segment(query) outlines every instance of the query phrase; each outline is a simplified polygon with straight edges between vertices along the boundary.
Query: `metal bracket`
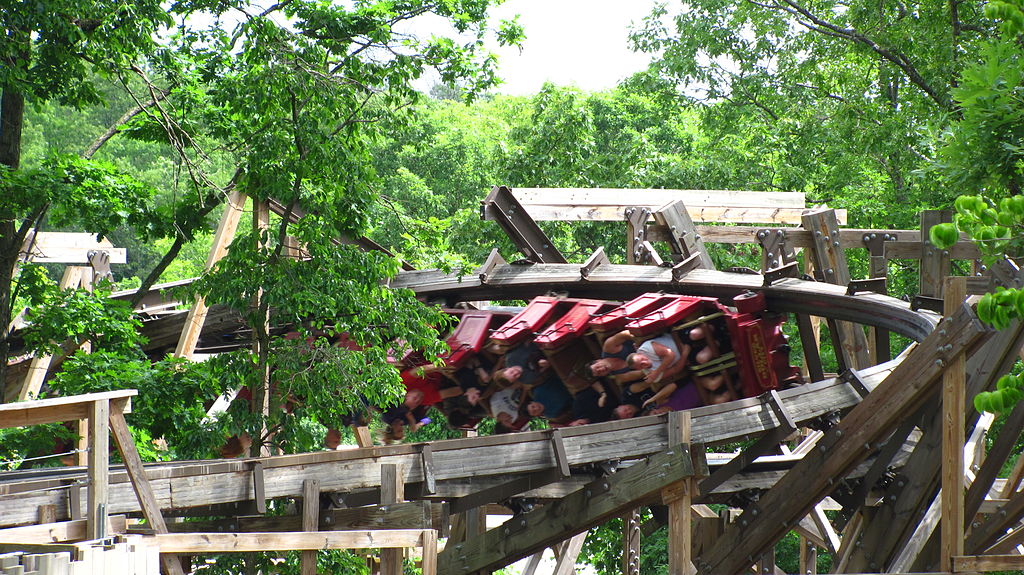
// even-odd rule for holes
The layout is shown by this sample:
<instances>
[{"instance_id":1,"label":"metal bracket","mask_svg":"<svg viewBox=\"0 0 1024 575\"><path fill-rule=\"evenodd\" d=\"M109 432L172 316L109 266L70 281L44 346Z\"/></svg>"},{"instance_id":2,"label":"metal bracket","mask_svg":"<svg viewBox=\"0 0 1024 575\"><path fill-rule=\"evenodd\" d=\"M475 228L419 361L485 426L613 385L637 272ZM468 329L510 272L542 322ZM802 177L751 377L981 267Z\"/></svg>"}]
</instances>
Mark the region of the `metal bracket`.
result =
<instances>
[{"instance_id":1,"label":"metal bracket","mask_svg":"<svg viewBox=\"0 0 1024 575\"><path fill-rule=\"evenodd\" d=\"M492 250L482 266L476 270L481 284L486 284L489 274L491 274L496 267L507 264L506 260L502 257L497 248Z\"/></svg>"},{"instance_id":2,"label":"metal bracket","mask_svg":"<svg viewBox=\"0 0 1024 575\"><path fill-rule=\"evenodd\" d=\"M436 493L436 481L432 456L432 449L429 443L424 443L421 448L421 461L423 472L423 490L425 494L431 495Z\"/></svg>"},{"instance_id":3,"label":"metal bracket","mask_svg":"<svg viewBox=\"0 0 1024 575\"><path fill-rule=\"evenodd\" d=\"M581 280L587 280L592 272L601 265L611 263L602 245L602 247L597 248L588 258L580 268Z\"/></svg>"},{"instance_id":4,"label":"metal bracket","mask_svg":"<svg viewBox=\"0 0 1024 575\"><path fill-rule=\"evenodd\" d=\"M937 313L942 315L944 308L944 304L943 299L917 295L911 301L911 311L918 311L923 309Z\"/></svg>"},{"instance_id":5,"label":"metal bracket","mask_svg":"<svg viewBox=\"0 0 1024 575\"><path fill-rule=\"evenodd\" d=\"M763 287L769 287L776 282L786 278L798 278L800 274L798 263L794 261L779 267L774 268L764 273Z\"/></svg>"},{"instance_id":6,"label":"metal bracket","mask_svg":"<svg viewBox=\"0 0 1024 575\"><path fill-rule=\"evenodd\" d=\"M560 428L553 428L550 439L556 464L560 473L563 478L571 476L571 472L565 448L563 439Z\"/></svg>"},{"instance_id":7,"label":"metal bracket","mask_svg":"<svg viewBox=\"0 0 1024 575\"><path fill-rule=\"evenodd\" d=\"M762 269L766 271L782 267L795 261L795 251L786 243L786 231L782 229L762 229L757 231L756 237L763 250Z\"/></svg>"},{"instance_id":8,"label":"metal bracket","mask_svg":"<svg viewBox=\"0 0 1024 575\"><path fill-rule=\"evenodd\" d=\"M990 278L990 291L998 286L1009 288L1017 288L1021 287L1020 268L1011 260L1005 257L995 262L988 270Z\"/></svg>"},{"instance_id":9,"label":"metal bracket","mask_svg":"<svg viewBox=\"0 0 1024 575\"><path fill-rule=\"evenodd\" d=\"M688 257L671 267L672 273L672 278L674 282L678 282L691 271L702 267L700 255L699 253Z\"/></svg>"},{"instance_id":10,"label":"metal bracket","mask_svg":"<svg viewBox=\"0 0 1024 575\"><path fill-rule=\"evenodd\" d=\"M887 293L887 278L883 277L879 278L872 278L860 280L852 280L848 283L846 295L855 295L859 292L872 292L882 294Z\"/></svg>"},{"instance_id":11,"label":"metal bracket","mask_svg":"<svg viewBox=\"0 0 1024 575\"><path fill-rule=\"evenodd\" d=\"M840 380L850 385L858 394L862 400L867 397L870 392L863 380L859 376L856 370L848 369L839 376Z\"/></svg>"},{"instance_id":12,"label":"metal bracket","mask_svg":"<svg viewBox=\"0 0 1024 575\"><path fill-rule=\"evenodd\" d=\"M113 278L110 266L110 253L105 250L89 250L87 255L90 265L93 269L94 279L96 281L104 280L112 282Z\"/></svg>"},{"instance_id":13,"label":"metal bracket","mask_svg":"<svg viewBox=\"0 0 1024 575\"><path fill-rule=\"evenodd\" d=\"M761 272L748 267L742 266L736 266L732 267L726 268L726 272L732 273L736 273L748 275L761 275Z\"/></svg>"},{"instance_id":14,"label":"metal bracket","mask_svg":"<svg viewBox=\"0 0 1024 575\"><path fill-rule=\"evenodd\" d=\"M252 469L254 493L254 500L257 512L264 515L267 511L266 504L265 484L263 463L259 462L255 462Z\"/></svg>"},{"instance_id":15,"label":"metal bracket","mask_svg":"<svg viewBox=\"0 0 1024 575\"><path fill-rule=\"evenodd\" d=\"M869 252L871 256L879 257L884 256L885 246L885 242L898 240L897 234L883 233L884 234L872 233L865 233L862 238L862 242Z\"/></svg>"}]
</instances>

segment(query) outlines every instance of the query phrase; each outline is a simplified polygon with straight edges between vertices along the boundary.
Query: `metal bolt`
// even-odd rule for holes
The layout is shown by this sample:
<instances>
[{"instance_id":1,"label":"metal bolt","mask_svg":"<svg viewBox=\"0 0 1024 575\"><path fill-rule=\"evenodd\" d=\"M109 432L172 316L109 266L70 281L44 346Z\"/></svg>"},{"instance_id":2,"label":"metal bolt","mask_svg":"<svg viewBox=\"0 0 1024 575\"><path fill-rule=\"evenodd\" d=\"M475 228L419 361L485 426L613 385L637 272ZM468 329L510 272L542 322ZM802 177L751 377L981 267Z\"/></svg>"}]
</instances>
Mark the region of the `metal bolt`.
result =
<instances>
[{"instance_id":1,"label":"metal bolt","mask_svg":"<svg viewBox=\"0 0 1024 575\"><path fill-rule=\"evenodd\" d=\"M833 243L833 247L837 248L840 247L840 242L838 241L834 241Z\"/></svg>"},{"instance_id":2,"label":"metal bolt","mask_svg":"<svg viewBox=\"0 0 1024 575\"><path fill-rule=\"evenodd\" d=\"M820 237L822 236L822 232L819 230L815 231L815 237Z\"/></svg>"},{"instance_id":3,"label":"metal bolt","mask_svg":"<svg viewBox=\"0 0 1024 575\"><path fill-rule=\"evenodd\" d=\"M779 237L784 237L785 233L783 230L777 230L775 234Z\"/></svg>"},{"instance_id":4,"label":"metal bolt","mask_svg":"<svg viewBox=\"0 0 1024 575\"><path fill-rule=\"evenodd\" d=\"M935 365L939 367L943 367L945 366L945 362L941 359L936 359L934 363L935 363Z\"/></svg>"}]
</instances>

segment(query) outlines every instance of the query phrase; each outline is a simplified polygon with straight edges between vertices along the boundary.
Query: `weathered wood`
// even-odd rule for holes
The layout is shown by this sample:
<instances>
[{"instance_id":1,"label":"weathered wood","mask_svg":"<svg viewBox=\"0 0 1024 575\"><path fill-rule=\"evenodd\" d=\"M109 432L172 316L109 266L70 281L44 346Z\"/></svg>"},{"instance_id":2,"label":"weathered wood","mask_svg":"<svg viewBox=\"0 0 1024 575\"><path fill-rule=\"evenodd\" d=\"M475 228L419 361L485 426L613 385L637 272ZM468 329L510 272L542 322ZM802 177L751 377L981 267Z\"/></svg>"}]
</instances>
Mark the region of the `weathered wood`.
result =
<instances>
[{"instance_id":1,"label":"weathered wood","mask_svg":"<svg viewBox=\"0 0 1024 575\"><path fill-rule=\"evenodd\" d=\"M813 233L814 241L813 247L816 267L820 270L826 282L843 286L849 285L851 278L845 253L840 247L838 240L838 226L835 216L831 210L817 210L804 213L802 224L805 229ZM837 354L841 354L841 363L851 369L859 369L870 365L867 342L863 329L858 325L845 322L836 322L837 333L840 345L836 349Z\"/></svg>"},{"instance_id":2,"label":"weathered wood","mask_svg":"<svg viewBox=\"0 0 1024 575\"><path fill-rule=\"evenodd\" d=\"M688 450L676 448L659 454L606 478L600 479L559 501L522 515L500 527L489 531L472 541L445 549L439 556L439 574L462 573L501 567L541 550L550 545L595 526L659 492L663 488L692 474L693 468Z\"/></svg>"},{"instance_id":3,"label":"weathered wood","mask_svg":"<svg viewBox=\"0 0 1024 575\"><path fill-rule=\"evenodd\" d=\"M817 575L817 547L815 544L801 536L799 540L800 546L800 552L799 565L800 573L807 575Z\"/></svg>"},{"instance_id":4,"label":"weathered wood","mask_svg":"<svg viewBox=\"0 0 1024 575\"><path fill-rule=\"evenodd\" d=\"M109 493L108 487L109 469L109 446L110 426L109 417L112 413L109 399L103 399L91 402L89 414L89 443L88 470L89 478L86 516L88 538L99 539L106 537L104 531L107 524Z\"/></svg>"},{"instance_id":5,"label":"weathered wood","mask_svg":"<svg viewBox=\"0 0 1024 575\"><path fill-rule=\"evenodd\" d=\"M640 523L640 511L637 507L628 511L622 518L623 524L622 547L622 575L640 575L640 546L641 542Z\"/></svg>"},{"instance_id":6,"label":"weathered wood","mask_svg":"<svg viewBox=\"0 0 1024 575\"><path fill-rule=\"evenodd\" d=\"M422 555L421 571L422 575L437 575L437 553L438 555L437 543L438 533L433 530L423 530L421 543Z\"/></svg>"},{"instance_id":7,"label":"weathered wood","mask_svg":"<svg viewBox=\"0 0 1024 575\"><path fill-rule=\"evenodd\" d=\"M398 503L402 501L404 490L404 481L397 465L384 463L381 467L381 493L380 500L383 505ZM380 558L381 563L380 568L381 575L401 575L403 553L402 549L383 549Z\"/></svg>"},{"instance_id":8,"label":"weathered wood","mask_svg":"<svg viewBox=\"0 0 1024 575\"><path fill-rule=\"evenodd\" d=\"M0 404L0 428L19 427L48 423L85 419L89 417L90 405L96 402L125 398L137 395L137 390L116 390L118 391L103 392L63 397L4 404ZM130 411L126 405L126 412Z\"/></svg>"},{"instance_id":9,"label":"weathered wood","mask_svg":"<svg viewBox=\"0 0 1024 575\"><path fill-rule=\"evenodd\" d=\"M571 537L562 548L553 571L551 575L576 575L575 564L588 534L586 531Z\"/></svg>"},{"instance_id":10,"label":"weathered wood","mask_svg":"<svg viewBox=\"0 0 1024 575\"><path fill-rule=\"evenodd\" d=\"M521 252L531 261L538 263L563 263L567 261L537 224L535 219L519 202L510 189L504 186L496 186L481 203L481 214L484 219L496 221L502 228Z\"/></svg>"},{"instance_id":11,"label":"weathered wood","mask_svg":"<svg viewBox=\"0 0 1024 575\"><path fill-rule=\"evenodd\" d=\"M755 191L654 189L574 188L514 188L513 193L522 205L607 206L618 206L623 204L623 199L636 200L636 205L649 207L653 211L675 200L680 200L687 204L700 207L713 206L774 208L806 208L805 194L801 192L777 192Z\"/></svg>"},{"instance_id":12,"label":"weathered wood","mask_svg":"<svg viewBox=\"0 0 1024 575\"><path fill-rule=\"evenodd\" d=\"M691 218L696 222L714 222L740 224L798 224L805 208L771 208L712 206L696 206L687 204L687 210ZM627 210L639 206L631 203L614 206L572 206L532 204L524 206L525 211L536 221L622 221ZM847 220L847 210L836 210L838 219L845 224ZM659 208L662 204L643 208L653 210Z\"/></svg>"},{"instance_id":13,"label":"weathered wood","mask_svg":"<svg viewBox=\"0 0 1024 575\"><path fill-rule=\"evenodd\" d=\"M941 570L953 570L952 556L964 554L964 458L963 451L965 440L965 424L966 364L964 355L960 354L949 360L947 368L943 375L942 407L943 411L942 482L941 509ZM966 298L966 283L962 277L948 277L944 285L945 314L950 317Z\"/></svg>"},{"instance_id":14,"label":"weathered wood","mask_svg":"<svg viewBox=\"0 0 1024 575\"><path fill-rule=\"evenodd\" d=\"M375 548L385 549L415 547L422 545L424 530L387 529L389 530L356 531L259 533L179 533L157 534L153 536L162 553L186 553L195 554L241 552L259 552L273 550L309 550Z\"/></svg>"},{"instance_id":15,"label":"weathered wood","mask_svg":"<svg viewBox=\"0 0 1024 575\"><path fill-rule=\"evenodd\" d=\"M781 537L789 527L810 511L814 504L833 489L837 480L844 477L863 460L893 431L900 421L919 407L940 376L946 361L972 349L992 332L980 323L969 308L961 307L953 317L945 319L940 327L913 350L887 378L818 443L818 448L809 453L754 505L748 508L741 517L740 523L731 528L724 539L702 557L698 569L703 573L738 573L752 563L752 559Z\"/></svg>"},{"instance_id":16,"label":"weathered wood","mask_svg":"<svg viewBox=\"0 0 1024 575\"><path fill-rule=\"evenodd\" d=\"M650 208L634 207L627 207L622 212L622 217L617 219L625 218L626 224L626 242L625 246L626 254L626 263L631 265L648 263L645 250L641 249L642 244L646 241L646 228L645 224L651 216Z\"/></svg>"},{"instance_id":17,"label":"weathered wood","mask_svg":"<svg viewBox=\"0 0 1024 575\"><path fill-rule=\"evenodd\" d=\"M682 200L675 200L654 212L655 220L669 230L669 243L672 248L672 260L677 263L696 254L699 267L706 269L714 269L713 261L707 252L703 241L687 211L685 204Z\"/></svg>"},{"instance_id":18,"label":"weathered wood","mask_svg":"<svg viewBox=\"0 0 1024 575\"><path fill-rule=\"evenodd\" d=\"M30 232L27 236L19 254L20 260L28 260L38 263L59 263L85 265L89 264L89 253L97 251L106 251L110 255L110 264L122 264L127 262L127 248L115 248L107 238L97 240L97 234L73 232Z\"/></svg>"},{"instance_id":19,"label":"weathered wood","mask_svg":"<svg viewBox=\"0 0 1024 575\"><path fill-rule=\"evenodd\" d=\"M79 541L88 539L86 519L75 520L17 527L0 530L0 542L7 543L59 543ZM107 516L107 525L104 531L109 534L122 534L126 532L127 526L126 516L121 515Z\"/></svg>"},{"instance_id":20,"label":"weathered wood","mask_svg":"<svg viewBox=\"0 0 1024 575\"><path fill-rule=\"evenodd\" d=\"M310 479L303 482L302 517L302 532L315 532L319 523L320 491L319 481L315 479ZM300 575L317 575L317 551L302 551L300 558Z\"/></svg>"},{"instance_id":21,"label":"weathered wood","mask_svg":"<svg viewBox=\"0 0 1024 575\"><path fill-rule=\"evenodd\" d=\"M680 489L679 497L671 496L666 499L666 490L662 490L662 499L666 502L668 509L668 553L669 557L668 574L673 575L692 575L695 571L692 561L692 519L691 508L695 487L693 479L688 477L676 484ZM684 411L669 412L668 425L668 440L670 449L689 444L692 438L691 413Z\"/></svg>"},{"instance_id":22,"label":"weathered wood","mask_svg":"<svg viewBox=\"0 0 1024 575\"><path fill-rule=\"evenodd\" d=\"M919 294L927 297L942 298L944 278L950 274L950 254L948 250L939 250L929 242L929 233L931 228L940 223L952 222L952 212L948 210L925 210L920 213L921 223L921 257Z\"/></svg>"},{"instance_id":23,"label":"weathered wood","mask_svg":"<svg viewBox=\"0 0 1024 575\"><path fill-rule=\"evenodd\" d=\"M128 473L138 502L148 523L157 534L162 534L167 532L166 524L161 513L154 493L148 480L132 436L124 417L124 406L128 399L119 399L111 402L111 407L109 411L109 427ZM181 564L177 557L166 555L161 557L161 563L165 571L171 575L179 575L183 573ZM103 434L104 442L109 435Z\"/></svg>"},{"instance_id":24,"label":"weathered wood","mask_svg":"<svg viewBox=\"0 0 1024 575\"><path fill-rule=\"evenodd\" d=\"M227 199L206 263L205 270L210 270L227 252L229 246L235 235L247 197L246 195L233 188ZM188 314L174 353L176 357L191 357L201 334L209 309L205 302L204 298L197 296Z\"/></svg>"},{"instance_id":25,"label":"weathered wood","mask_svg":"<svg viewBox=\"0 0 1024 575\"><path fill-rule=\"evenodd\" d=\"M952 558L952 571L959 573L970 573L1000 571L1018 571L1024 569L1024 556L1017 554L1011 555L989 555L967 556L956 556Z\"/></svg>"}]
</instances>

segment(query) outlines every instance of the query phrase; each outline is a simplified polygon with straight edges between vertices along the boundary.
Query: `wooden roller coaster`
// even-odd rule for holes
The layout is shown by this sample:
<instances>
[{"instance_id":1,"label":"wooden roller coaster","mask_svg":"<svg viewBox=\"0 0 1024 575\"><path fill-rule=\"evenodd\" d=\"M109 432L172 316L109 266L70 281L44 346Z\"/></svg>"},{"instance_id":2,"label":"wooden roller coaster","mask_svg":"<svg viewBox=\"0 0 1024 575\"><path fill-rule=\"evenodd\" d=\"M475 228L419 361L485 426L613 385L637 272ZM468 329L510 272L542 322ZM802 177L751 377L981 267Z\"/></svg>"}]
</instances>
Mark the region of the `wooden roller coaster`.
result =
<instances>
[{"instance_id":1,"label":"wooden roller coaster","mask_svg":"<svg viewBox=\"0 0 1024 575\"><path fill-rule=\"evenodd\" d=\"M507 232L526 259L507 263L496 250L472 277L407 269L391 283L440 304L533 298L553 292L599 300L627 300L645 293L684 294L730 301L750 291L762 295L769 311L791 314L799 331L806 383L721 404L633 419L512 434L272 457L141 465L123 419L133 391L0 404L0 427L70 420L88 421L89 459L83 467L0 473L0 574L45 564L55 574L115 552L133 558L130 573L169 572L184 572L177 556L242 551L303 550L303 573L315 573L315 549L381 547L381 573L401 573L402 547L419 547L423 573L486 573L529 557L524 573L533 573L545 548L557 550L556 574L569 573L589 529L615 517L624 518L622 573L637 574L642 534L669 529L669 573L776 573L775 543L792 531L801 537L801 573L815 573L818 550L830 554L835 573L928 572L951 573L1024 569L1024 493L1018 492L1024 467L1019 461L1008 479L997 479L1024 426L1024 405L1014 408L987 450L985 437L994 417L975 413L965 399L991 387L1018 360L1024 337L1020 324L997 332L978 322L967 297L1000 286L1021 286L1024 276L1008 261L970 276L949 277L951 260L976 260L977 250L965 242L944 253L921 239L945 214L925 211L920 231L840 229L836 210L804 209L802 195L726 192L630 191L640 205L621 205L622 193L577 190L515 191L496 187L483 203L482 214ZM221 309L176 313L157 287L143 302L150 346L186 348L216 351L219 334L238 329L238 319ZM537 219L625 220L629 265L613 265L600 249L582 264L568 264L536 223ZM762 271L714 269L703 243L760 244ZM919 260L921 294L910 303L885 295L889 259ZM818 323L827 322L840 373L825 373L818 343ZM870 256L869 279L851 279L845 249L866 248ZM284 516L265 516L268 499L303 502ZM107 435L112 432L126 464L107 469ZM766 227L694 225L694 220L771 224ZM705 446L743 445L731 454L706 453ZM910 344L890 358L891 334ZM487 529L487 514L511 515L505 522ZM641 507L658 509L646 524L638 521ZM204 518L180 523L164 519L185 516ZM50 566L63 554L70 568Z\"/></svg>"}]
</instances>

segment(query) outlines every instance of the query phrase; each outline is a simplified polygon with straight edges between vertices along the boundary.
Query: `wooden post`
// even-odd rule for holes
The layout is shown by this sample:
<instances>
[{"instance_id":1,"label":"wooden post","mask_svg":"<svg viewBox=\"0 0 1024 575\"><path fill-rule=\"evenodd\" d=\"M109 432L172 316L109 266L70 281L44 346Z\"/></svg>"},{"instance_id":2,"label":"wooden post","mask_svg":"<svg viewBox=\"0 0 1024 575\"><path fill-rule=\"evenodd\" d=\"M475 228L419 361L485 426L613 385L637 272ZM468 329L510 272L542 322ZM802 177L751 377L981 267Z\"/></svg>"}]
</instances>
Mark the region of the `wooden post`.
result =
<instances>
[{"instance_id":1,"label":"wooden post","mask_svg":"<svg viewBox=\"0 0 1024 575\"><path fill-rule=\"evenodd\" d=\"M210 269L227 253L227 249L234 237L239 223L246 199L246 195L236 190L232 190L227 200L226 205L214 237L213 244L206 263L206 270ZM208 309L202 297L197 297L186 319L183 330L174 353L175 357L191 358L196 346L208 313Z\"/></svg>"},{"instance_id":2,"label":"wooden post","mask_svg":"<svg viewBox=\"0 0 1024 575\"><path fill-rule=\"evenodd\" d=\"M100 539L105 537L108 498L109 462L109 423L110 403L108 399L95 400L90 404L89 419L89 463L88 472L89 478L87 504L87 538L92 539Z\"/></svg>"},{"instance_id":3,"label":"wooden post","mask_svg":"<svg viewBox=\"0 0 1024 575\"><path fill-rule=\"evenodd\" d=\"M584 531L568 540L562 548L552 575L575 575L575 564L589 531Z\"/></svg>"},{"instance_id":4,"label":"wooden post","mask_svg":"<svg viewBox=\"0 0 1024 575\"><path fill-rule=\"evenodd\" d=\"M302 531L307 532L318 531L319 511L320 483L318 479L305 479L303 483L302 516ZM317 551L301 551L301 575L317 575Z\"/></svg>"},{"instance_id":5,"label":"wooden post","mask_svg":"<svg viewBox=\"0 0 1024 575\"><path fill-rule=\"evenodd\" d=\"M623 552L622 575L640 575L639 567L640 563L640 510L636 507L623 516L623 539L622 546Z\"/></svg>"},{"instance_id":6,"label":"wooden post","mask_svg":"<svg viewBox=\"0 0 1024 575\"><path fill-rule=\"evenodd\" d=\"M374 444L372 436L368 427L362 426L352 425L351 428L355 437L358 446L362 448L373 447Z\"/></svg>"},{"instance_id":7,"label":"wooden post","mask_svg":"<svg viewBox=\"0 0 1024 575\"><path fill-rule=\"evenodd\" d=\"M964 468L965 420L966 367L964 354L959 354L950 361L943 375L943 434L942 482L941 507L941 571L953 571L952 557L964 555ZM947 277L944 284L944 312L947 317L952 316L961 305L966 297L966 277Z\"/></svg>"},{"instance_id":8,"label":"wooden post","mask_svg":"<svg viewBox=\"0 0 1024 575\"><path fill-rule=\"evenodd\" d=\"M948 250L939 250L929 242L929 229L940 223L952 221L952 212L948 210L925 210L920 213L921 223L921 256L919 294L926 297L939 298L943 297L943 279L950 274L950 255Z\"/></svg>"},{"instance_id":9,"label":"wooden post","mask_svg":"<svg viewBox=\"0 0 1024 575\"><path fill-rule=\"evenodd\" d=\"M135 492L147 522L156 533L165 535L168 531L154 493L146 475L142 462L124 417L124 409L127 404L128 399L116 399L109 410L109 428L114 438ZM182 575L183 571L181 563L175 555L161 554L161 562L164 571L172 575Z\"/></svg>"},{"instance_id":10,"label":"wooden post","mask_svg":"<svg viewBox=\"0 0 1024 575\"><path fill-rule=\"evenodd\" d=\"M423 532L422 541L422 555L421 569L422 575L437 575L437 530L428 530Z\"/></svg>"},{"instance_id":11,"label":"wooden post","mask_svg":"<svg viewBox=\"0 0 1024 575\"><path fill-rule=\"evenodd\" d=\"M380 500L381 506L401 502L404 494L404 482L398 465L392 464L382 464L381 469L381 495ZM403 562L404 549L381 549L381 575L403 575Z\"/></svg>"},{"instance_id":12,"label":"wooden post","mask_svg":"<svg viewBox=\"0 0 1024 575\"><path fill-rule=\"evenodd\" d=\"M685 479L678 484L681 489L677 492L670 488L662 491L663 501L667 504L669 513L668 527L669 531L669 575L690 575L697 572L692 563L692 523L691 508L694 483L692 479ZM670 449L689 443L691 435L691 420L690 413L685 411L676 411L668 413L668 444Z\"/></svg>"}]
</instances>

